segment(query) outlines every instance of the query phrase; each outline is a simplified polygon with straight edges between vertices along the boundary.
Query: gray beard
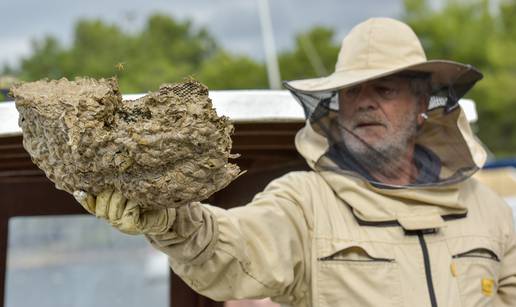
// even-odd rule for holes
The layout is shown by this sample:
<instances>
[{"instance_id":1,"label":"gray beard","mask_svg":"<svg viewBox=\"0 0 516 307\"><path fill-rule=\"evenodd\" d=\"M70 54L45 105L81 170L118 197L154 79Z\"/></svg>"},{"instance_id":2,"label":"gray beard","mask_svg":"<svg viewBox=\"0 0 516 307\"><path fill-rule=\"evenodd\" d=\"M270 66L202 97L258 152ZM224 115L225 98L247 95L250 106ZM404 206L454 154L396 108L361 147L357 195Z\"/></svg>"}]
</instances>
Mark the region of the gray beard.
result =
<instances>
[{"instance_id":1,"label":"gray beard","mask_svg":"<svg viewBox=\"0 0 516 307\"><path fill-rule=\"evenodd\" d=\"M348 149L356 161L372 175L375 174L380 174L385 177L390 178L397 178L402 170L400 158L404 156L408 143L402 144L389 144L386 146L379 148L374 148L373 146L367 147L369 145L364 144L362 148L353 148L353 146L346 145Z\"/></svg>"},{"instance_id":2,"label":"gray beard","mask_svg":"<svg viewBox=\"0 0 516 307\"><path fill-rule=\"evenodd\" d=\"M412 146L413 141L417 133L417 126L416 117L411 114L407 118L404 125L398 132L375 144L369 144L345 128L341 128L341 135L348 150L356 161L372 175L379 174L388 178L398 178L404 172L410 172L402 167L406 165L403 160L407 152L408 146Z\"/></svg>"}]
</instances>

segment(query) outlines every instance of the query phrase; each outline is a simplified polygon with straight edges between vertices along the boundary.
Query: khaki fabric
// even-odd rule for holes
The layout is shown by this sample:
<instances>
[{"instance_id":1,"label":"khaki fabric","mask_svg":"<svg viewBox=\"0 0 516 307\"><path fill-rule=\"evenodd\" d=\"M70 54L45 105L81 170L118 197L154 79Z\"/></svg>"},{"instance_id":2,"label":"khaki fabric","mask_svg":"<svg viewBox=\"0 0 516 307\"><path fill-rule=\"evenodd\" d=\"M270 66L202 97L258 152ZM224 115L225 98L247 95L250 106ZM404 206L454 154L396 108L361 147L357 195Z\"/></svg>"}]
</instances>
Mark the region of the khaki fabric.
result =
<instances>
[{"instance_id":1,"label":"khaki fabric","mask_svg":"<svg viewBox=\"0 0 516 307\"><path fill-rule=\"evenodd\" d=\"M407 187L442 186L458 183L473 175L486 161L486 153L472 133L465 115L457 102L482 78L482 74L471 65L439 60L427 60L425 53L416 35L409 26L399 21L388 18L372 18L355 26L343 40L334 74L321 78L286 81L284 85L302 106L308 120L307 125L319 136L307 138L309 130L295 141L302 143L308 161L313 170L321 172L330 171L346 176L356 176L364 178L376 187L399 189ZM419 170L418 174L411 172L411 168L400 169L397 161L388 155L399 155L396 140L403 135L391 131L382 138L392 138L393 144L379 142L374 144L360 133L359 120L368 125L375 121L381 125L382 112L388 114L388 99L378 92L357 105L353 94L384 82L401 85L407 83L415 99L426 106L422 109L411 107L410 116L402 121L417 127L405 133L416 134L416 144L412 155L413 163ZM395 174L399 177L414 177L407 181L389 181L382 177ZM382 171L373 171L371 165L382 165ZM345 114L354 114L355 119L347 118ZM365 148L374 149L364 152ZM364 85L355 87L359 83Z\"/></svg>"},{"instance_id":2,"label":"khaki fabric","mask_svg":"<svg viewBox=\"0 0 516 307\"><path fill-rule=\"evenodd\" d=\"M354 27L342 42L334 73L324 77L289 81L287 83L289 87L297 91L308 93L312 92L329 91L350 86L405 70L428 72L432 73L433 82L437 84L449 84L461 78L468 82L475 79L481 78L481 73L469 65L447 60L428 60L419 40L413 30L405 23L389 18L371 18Z\"/></svg>"},{"instance_id":3,"label":"khaki fabric","mask_svg":"<svg viewBox=\"0 0 516 307\"><path fill-rule=\"evenodd\" d=\"M153 245L169 255L171 267L196 291L217 300L271 297L276 301L295 306L431 306L425 272L422 250L417 236L409 235L399 226L361 226L350 206L333 191L325 178L314 172L298 172L289 174L274 181L247 206L226 211L206 205L193 207L199 217L204 216L202 224L191 235L180 238L174 233L149 237ZM435 234L424 235L429 250L433 286L435 290L438 306L514 306L516 299L516 244L510 210L494 193L473 180L469 180L457 187L468 206L467 217L446 221ZM489 293L484 291L482 284L493 284Z\"/></svg>"},{"instance_id":4,"label":"khaki fabric","mask_svg":"<svg viewBox=\"0 0 516 307\"><path fill-rule=\"evenodd\" d=\"M272 297L275 301L293 306L431 306L428 283L420 237L406 233L423 228L435 228L437 232L422 235L429 255L431 280L438 306L516 306L516 241L510 208L496 194L473 179L449 186L412 189L378 189L354 177L328 172L293 172L273 181L246 206L225 210L213 206L196 204L176 211L176 223L169 234L147 237L154 246L169 255L171 268L195 290L216 300ZM308 125L299 132L296 144L309 163L316 159L314 151L322 155L324 143Z\"/></svg>"},{"instance_id":5,"label":"khaki fabric","mask_svg":"<svg viewBox=\"0 0 516 307\"><path fill-rule=\"evenodd\" d=\"M327 138L313 129L308 120L306 125L296 136L296 147L314 171L290 173L273 181L246 206L225 210L209 205L195 204L175 210L175 223L167 233L147 236L151 244L168 255L171 268L197 292L217 300L271 297L274 301L296 307L362 306L444 307L516 306L516 240L511 210L493 191L465 175L452 183L427 186L407 186L396 188L380 188L348 172L338 172L336 168L321 169L316 167L322 162L329 147ZM437 109L431 113L416 142L435 151L443 164L442 171L452 173L470 165L473 171L484 164L486 154L473 136L461 108L457 107L444 114ZM384 44L395 41L396 32L382 32L382 23L391 21L377 19L367 23L365 28L377 31L380 45L367 45L365 49L379 52L366 54L359 52L365 46L357 45L350 58L340 57L336 68L354 65L353 59L364 55L367 67L352 67L354 73L368 73L363 76L351 76L347 84L380 76L367 69L382 69L391 74L394 69L432 67L442 77L460 74L465 67L443 63L425 63L418 46L407 48L419 50L414 54L399 56L407 61L391 65L382 58ZM343 85L343 70L337 69L333 77L294 82L299 90L326 90ZM452 149L446 145L450 139L457 145ZM400 31L406 28L398 24Z\"/></svg>"},{"instance_id":6,"label":"khaki fabric","mask_svg":"<svg viewBox=\"0 0 516 307\"><path fill-rule=\"evenodd\" d=\"M480 171L475 174L475 178L489 187L503 197L516 197L516 170L512 167L502 167L504 168L486 169Z\"/></svg>"}]
</instances>

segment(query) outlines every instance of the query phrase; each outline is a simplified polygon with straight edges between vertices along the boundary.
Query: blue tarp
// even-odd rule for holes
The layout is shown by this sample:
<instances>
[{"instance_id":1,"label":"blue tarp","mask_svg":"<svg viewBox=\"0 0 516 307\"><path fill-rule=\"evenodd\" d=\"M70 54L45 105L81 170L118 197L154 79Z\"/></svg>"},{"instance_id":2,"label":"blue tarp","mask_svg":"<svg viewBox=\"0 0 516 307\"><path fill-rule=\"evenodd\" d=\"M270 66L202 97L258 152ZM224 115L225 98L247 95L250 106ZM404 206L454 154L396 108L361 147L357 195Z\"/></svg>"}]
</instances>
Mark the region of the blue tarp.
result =
<instances>
[{"instance_id":1,"label":"blue tarp","mask_svg":"<svg viewBox=\"0 0 516 307\"><path fill-rule=\"evenodd\" d=\"M496 160L487 162L483 168L488 169L506 167L512 167L516 168L516 157L512 158L509 158Z\"/></svg>"}]
</instances>

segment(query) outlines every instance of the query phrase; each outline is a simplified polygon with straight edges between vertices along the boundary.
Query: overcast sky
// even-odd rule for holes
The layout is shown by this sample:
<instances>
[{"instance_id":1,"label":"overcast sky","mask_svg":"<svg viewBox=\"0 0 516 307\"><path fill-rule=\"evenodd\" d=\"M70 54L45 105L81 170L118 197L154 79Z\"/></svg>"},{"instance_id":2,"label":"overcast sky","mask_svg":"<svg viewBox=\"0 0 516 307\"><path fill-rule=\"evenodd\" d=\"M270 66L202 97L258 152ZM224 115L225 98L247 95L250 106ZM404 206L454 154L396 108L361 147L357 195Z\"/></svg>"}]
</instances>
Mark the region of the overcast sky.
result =
<instances>
[{"instance_id":1,"label":"overcast sky","mask_svg":"<svg viewBox=\"0 0 516 307\"><path fill-rule=\"evenodd\" d=\"M122 26L126 30L139 30L149 15L157 12L167 14L180 19L191 19L196 26L205 26L225 48L237 53L246 54L258 59L263 59L264 55L258 11L258 0L191 0L187 1L169 0L148 0L144 1L128 0L2 0L0 4L0 66L5 62L15 66L20 58L29 54L31 40L50 35L58 38L62 43L69 44L72 38L74 23L81 18L96 18ZM338 41L357 23L368 18L377 16L398 17L402 12L402 0L269 0L276 46L277 50L289 49L293 44L295 34L303 31L315 25L325 25L336 29Z\"/></svg>"}]
</instances>

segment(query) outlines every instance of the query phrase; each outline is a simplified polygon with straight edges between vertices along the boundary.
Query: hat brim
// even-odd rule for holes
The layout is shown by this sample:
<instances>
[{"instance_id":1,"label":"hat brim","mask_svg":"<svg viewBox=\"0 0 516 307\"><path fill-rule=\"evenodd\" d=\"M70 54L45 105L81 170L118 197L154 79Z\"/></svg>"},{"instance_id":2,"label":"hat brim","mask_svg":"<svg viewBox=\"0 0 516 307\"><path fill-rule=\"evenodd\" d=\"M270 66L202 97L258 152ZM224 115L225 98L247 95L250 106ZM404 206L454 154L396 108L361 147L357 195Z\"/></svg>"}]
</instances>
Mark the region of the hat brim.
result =
<instances>
[{"instance_id":1,"label":"hat brim","mask_svg":"<svg viewBox=\"0 0 516 307\"><path fill-rule=\"evenodd\" d=\"M289 81L285 81L284 84L287 89L306 93L310 93L334 91L345 88L364 82L384 77L404 71L411 71L426 72L431 74L432 78L431 80L432 84L445 86L450 85L462 87L465 86L465 92L479 80L483 77L482 73L471 65L464 64L452 61L442 60L431 60L396 68L374 69L364 69L337 71L326 77L307 79Z\"/></svg>"}]
</instances>

